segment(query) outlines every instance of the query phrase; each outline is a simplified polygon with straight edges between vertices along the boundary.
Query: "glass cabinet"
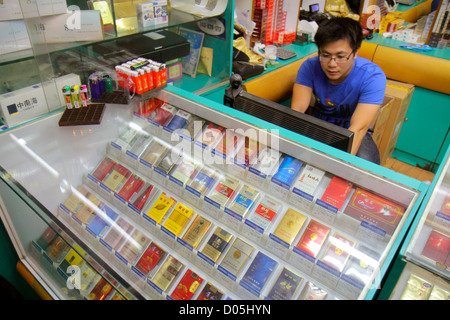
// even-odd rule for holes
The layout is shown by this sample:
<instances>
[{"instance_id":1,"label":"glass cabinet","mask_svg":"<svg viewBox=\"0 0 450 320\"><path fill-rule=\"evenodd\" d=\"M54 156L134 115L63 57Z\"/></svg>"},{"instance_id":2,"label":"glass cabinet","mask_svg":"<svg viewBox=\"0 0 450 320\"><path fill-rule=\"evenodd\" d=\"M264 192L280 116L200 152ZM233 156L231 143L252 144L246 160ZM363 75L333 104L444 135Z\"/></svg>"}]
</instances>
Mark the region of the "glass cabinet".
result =
<instances>
[{"instance_id":1,"label":"glass cabinet","mask_svg":"<svg viewBox=\"0 0 450 320\"><path fill-rule=\"evenodd\" d=\"M448 300L450 296L450 219L450 170L449 149L446 154L446 160L439 169L422 204L402 247L394 268L395 272L390 277L391 286L382 292L382 297L396 300L400 299L411 300Z\"/></svg>"},{"instance_id":2,"label":"glass cabinet","mask_svg":"<svg viewBox=\"0 0 450 320\"><path fill-rule=\"evenodd\" d=\"M100 124L80 126L57 126L63 113L57 112L32 123L0 134L2 219L23 263L55 299L75 298L88 299L237 299L374 299L427 189L425 184L227 107L174 86L168 86L152 94L147 100L127 105L107 104Z\"/></svg>"},{"instance_id":3,"label":"glass cabinet","mask_svg":"<svg viewBox=\"0 0 450 320\"><path fill-rule=\"evenodd\" d=\"M88 84L89 76L99 71L106 77L116 78L115 66L142 56L164 64L168 69L169 82L192 92L211 87L231 76L231 64L233 17L233 1L217 1L157 0L148 2L141 0L99 0L91 1L69 0L5 0L0 3L0 103L4 129L9 128L55 111L65 105L62 88L66 86ZM194 72L189 72L188 65L195 62ZM193 41L198 38L199 44Z\"/></svg>"}]
</instances>

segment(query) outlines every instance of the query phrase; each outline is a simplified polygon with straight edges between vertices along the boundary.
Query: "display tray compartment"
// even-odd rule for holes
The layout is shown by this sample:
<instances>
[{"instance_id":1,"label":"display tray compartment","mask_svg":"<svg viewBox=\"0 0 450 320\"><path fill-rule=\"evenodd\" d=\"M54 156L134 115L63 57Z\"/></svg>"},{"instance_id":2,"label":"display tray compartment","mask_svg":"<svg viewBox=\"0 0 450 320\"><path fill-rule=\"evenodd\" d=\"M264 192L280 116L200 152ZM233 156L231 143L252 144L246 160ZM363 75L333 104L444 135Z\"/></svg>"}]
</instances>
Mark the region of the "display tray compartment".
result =
<instances>
[{"instance_id":1,"label":"display tray compartment","mask_svg":"<svg viewBox=\"0 0 450 320\"><path fill-rule=\"evenodd\" d=\"M105 107L105 104L91 104L87 107L76 108L70 109L66 109L63 113L58 123L60 127L61 126L68 126L87 125L100 124L102 119Z\"/></svg>"}]
</instances>

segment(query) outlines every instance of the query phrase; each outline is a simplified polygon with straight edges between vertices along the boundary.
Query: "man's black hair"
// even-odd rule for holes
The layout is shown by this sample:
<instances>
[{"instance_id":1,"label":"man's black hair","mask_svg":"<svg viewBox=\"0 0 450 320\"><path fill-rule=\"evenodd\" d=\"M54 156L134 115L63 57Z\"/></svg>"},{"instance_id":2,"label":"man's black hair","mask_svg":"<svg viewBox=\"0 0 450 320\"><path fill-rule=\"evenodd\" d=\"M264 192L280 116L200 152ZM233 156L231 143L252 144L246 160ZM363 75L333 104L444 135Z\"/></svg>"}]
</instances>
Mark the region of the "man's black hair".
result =
<instances>
[{"instance_id":1,"label":"man's black hair","mask_svg":"<svg viewBox=\"0 0 450 320\"><path fill-rule=\"evenodd\" d=\"M314 38L316 44L319 49L332 42L338 41L339 40L348 39L351 47L354 52L360 48L362 41L363 37L362 28L360 23L350 18L344 17L336 17L329 19L321 21L317 31Z\"/></svg>"}]
</instances>

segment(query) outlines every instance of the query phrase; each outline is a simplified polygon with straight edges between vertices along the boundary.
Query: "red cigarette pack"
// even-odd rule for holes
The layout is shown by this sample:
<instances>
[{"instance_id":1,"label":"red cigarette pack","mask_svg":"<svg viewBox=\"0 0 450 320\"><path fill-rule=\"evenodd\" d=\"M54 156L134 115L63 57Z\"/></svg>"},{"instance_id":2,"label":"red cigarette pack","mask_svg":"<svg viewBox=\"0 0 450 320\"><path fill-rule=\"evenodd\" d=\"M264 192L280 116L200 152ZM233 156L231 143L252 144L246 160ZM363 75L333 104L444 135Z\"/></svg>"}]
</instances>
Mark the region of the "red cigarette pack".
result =
<instances>
[{"instance_id":1,"label":"red cigarette pack","mask_svg":"<svg viewBox=\"0 0 450 320\"><path fill-rule=\"evenodd\" d=\"M105 177L111 170L116 163L116 162L109 158L110 157L105 157L99 165L92 174L98 181L102 181Z\"/></svg>"},{"instance_id":2,"label":"red cigarette pack","mask_svg":"<svg viewBox=\"0 0 450 320\"><path fill-rule=\"evenodd\" d=\"M144 182L141 178L134 174L133 173L124 185L120 190L118 194L120 196L127 201L131 198L134 193L139 191L142 186L143 186Z\"/></svg>"},{"instance_id":3,"label":"red cigarette pack","mask_svg":"<svg viewBox=\"0 0 450 320\"><path fill-rule=\"evenodd\" d=\"M173 300L190 300L202 282L204 280L191 270L189 268L186 272L170 296Z\"/></svg>"},{"instance_id":4,"label":"red cigarette pack","mask_svg":"<svg viewBox=\"0 0 450 320\"><path fill-rule=\"evenodd\" d=\"M392 234L397 226L405 210L405 208L381 197L364 190L357 187L344 212L344 213L360 221L366 221L386 231L387 233Z\"/></svg>"},{"instance_id":5,"label":"red cigarette pack","mask_svg":"<svg viewBox=\"0 0 450 320\"><path fill-rule=\"evenodd\" d=\"M350 182L336 176L334 176L331 180L321 199L323 201L335 207L340 210L345 200L352 188L353 184Z\"/></svg>"},{"instance_id":6,"label":"red cigarette pack","mask_svg":"<svg viewBox=\"0 0 450 320\"><path fill-rule=\"evenodd\" d=\"M450 251L450 238L444 234L435 230L432 230L422 252L422 255L442 264L445 264ZM447 262L448 264L448 259Z\"/></svg>"},{"instance_id":7,"label":"red cigarette pack","mask_svg":"<svg viewBox=\"0 0 450 320\"><path fill-rule=\"evenodd\" d=\"M330 238L330 243L328 247L324 253L321 259L323 262L340 272L342 272L349 257L349 252L345 250L345 246L354 247L356 242L352 240L347 238L341 234L335 233L333 237ZM337 242L333 242L332 239L338 240L343 244L338 244Z\"/></svg>"},{"instance_id":8,"label":"red cigarette pack","mask_svg":"<svg viewBox=\"0 0 450 320\"><path fill-rule=\"evenodd\" d=\"M296 247L312 256L312 257L316 258L327 237L330 232L330 228L314 220L311 220L302 236L301 237Z\"/></svg>"}]
</instances>

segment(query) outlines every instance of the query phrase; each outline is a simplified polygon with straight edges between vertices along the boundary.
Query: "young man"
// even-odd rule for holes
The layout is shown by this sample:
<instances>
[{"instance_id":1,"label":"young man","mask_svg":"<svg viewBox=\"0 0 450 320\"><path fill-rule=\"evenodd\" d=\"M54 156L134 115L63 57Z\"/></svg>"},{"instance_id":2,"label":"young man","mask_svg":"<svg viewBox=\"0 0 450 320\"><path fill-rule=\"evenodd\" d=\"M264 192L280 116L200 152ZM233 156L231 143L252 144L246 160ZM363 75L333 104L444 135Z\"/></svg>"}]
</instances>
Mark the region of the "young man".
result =
<instances>
[{"instance_id":1,"label":"young man","mask_svg":"<svg viewBox=\"0 0 450 320\"><path fill-rule=\"evenodd\" d=\"M315 97L315 103L313 107L313 115L318 118L343 127L354 132L354 138L351 153L360 157L379 164L380 160L378 150L371 136L367 131L376 116L384 98L386 83L386 76L380 67L368 60L357 56L362 40L362 29L359 23L349 18L334 18L321 22L314 38L318 49L318 56L306 60L299 69L293 89L291 108L300 112L305 112L310 104L311 98Z\"/></svg>"}]
</instances>

